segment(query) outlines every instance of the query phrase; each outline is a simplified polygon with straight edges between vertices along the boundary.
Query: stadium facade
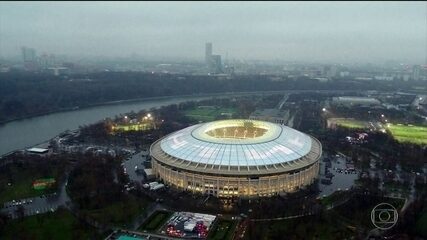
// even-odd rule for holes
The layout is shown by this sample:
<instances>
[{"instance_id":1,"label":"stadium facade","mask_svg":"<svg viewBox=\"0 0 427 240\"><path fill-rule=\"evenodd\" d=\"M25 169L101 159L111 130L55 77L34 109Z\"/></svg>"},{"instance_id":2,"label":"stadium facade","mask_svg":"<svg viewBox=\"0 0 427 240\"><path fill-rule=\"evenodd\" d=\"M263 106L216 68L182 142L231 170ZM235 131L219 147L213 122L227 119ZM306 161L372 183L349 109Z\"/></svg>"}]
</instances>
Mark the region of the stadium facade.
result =
<instances>
[{"instance_id":1,"label":"stadium facade","mask_svg":"<svg viewBox=\"0 0 427 240\"><path fill-rule=\"evenodd\" d=\"M319 161L322 151L322 146L318 140L308 135L286 126L268 122L253 120L233 119L235 120L222 120L194 125L168 135L158 140L151 145L150 150L153 172L157 177L166 183L179 189L222 197L254 197L271 196L283 192L292 192L311 184L318 177L319 167Z\"/></svg>"}]
</instances>

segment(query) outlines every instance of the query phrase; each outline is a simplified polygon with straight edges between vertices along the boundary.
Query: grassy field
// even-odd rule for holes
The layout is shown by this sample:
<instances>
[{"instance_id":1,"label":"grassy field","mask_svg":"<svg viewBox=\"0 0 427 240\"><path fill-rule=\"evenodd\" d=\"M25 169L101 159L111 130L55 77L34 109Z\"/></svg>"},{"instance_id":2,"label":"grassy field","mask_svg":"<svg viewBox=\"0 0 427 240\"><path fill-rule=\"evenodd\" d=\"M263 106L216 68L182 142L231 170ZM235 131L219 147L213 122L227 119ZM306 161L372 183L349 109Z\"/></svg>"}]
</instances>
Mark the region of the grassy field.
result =
<instances>
[{"instance_id":1,"label":"grassy field","mask_svg":"<svg viewBox=\"0 0 427 240\"><path fill-rule=\"evenodd\" d=\"M171 217L172 213L173 212L160 211L156 211L137 229L140 231L144 231L144 230L152 232L158 231L157 230Z\"/></svg>"},{"instance_id":2,"label":"grassy field","mask_svg":"<svg viewBox=\"0 0 427 240\"><path fill-rule=\"evenodd\" d=\"M427 237L427 227L426 229L427 223L427 210L424 210L419 218L417 219L416 226L417 233L424 237Z\"/></svg>"},{"instance_id":3,"label":"grassy field","mask_svg":"<svg viewBox=\"0 0 427 240\"><path fill-rule=\"evenodd\" d=\"M233 114L236 113L236 109L232 108L216 108L212 109L202 108L194 108L196 109L189 110L185 112L185 115L196 120L205 122L210 121L212 121L216 119L216 117L221 115L221 113Z\"/></svg>"},{"instance_id":4,"label":"grassy field","mask_svg":"<svg viewBox=\"0 0 427 240\"><path fill-rule=\"evenodd\" d=\"M105 208L93 210L86 210L88 215L100 222L106 223L110 223L119 226L121 226L129 223L145 210L145 208L148 203L145 201L132 196L130 196L128 200L118 202L114 203Z\"/></svg>"},{"instance_id":5,"label":"grassy field","mask_svg":"<svg viewBox=\"0 0 427 240\"><path fill-rule=\"evenodd\" d=\"M346 223L350 225L357 226L362 226L366 228L374 227L370 219L372 209L377 205L381 203L386 203L390 204L395 207L396 210L399 210L404 204L404 199L398 199L383 197L367 195L356 195L351 198L348 202L335 208L331 212L337 213L337 217L341 222Z\"/></svg>"},{"instance_id":6,"label":"grassy field","mask_svg":"<svg viewBox=\"0 0 427 240\"><path fill-rule=\"evenodd\" d=\"M0 174L0 206L4 203L12 200L16 200L24 198L39 196L45 194L55 191L55 188L46 189L42 190L35 190L32 185L33 181L37 179L45 177L49 177L57 174L53 171L51 175L46 175L46 176L31 169L23 169L11 164L7 170L7 174ZM12 183L9 187L8 183Z\"/></svg>"},{"instance_id":7,"label":"grassy field","mask_svg":"<svg viewBox=\"0 0 427 240\"><path fill-rule=\"evenodd\" d=\"M343 118L331 118L327 120L329 120L335 123L336 123L336 125L347 128L351 128L356 129L361 128L365 128L367 127L367 123L363 121L353 119Z\"/></svg>"},{"instance_id":8,"label":"grassy field","mask_svg":"<svg viewBox=\"0 0 427 240\"><path fill-rule=\"evenodd\" d=\"M392 204L396 209L400 209L404 205L404 200L398 199L385 198L367 195L355 195L347 202L333 209L318 215L299 218L276 221L264 222L257 222L250 226L247 234L255 236L260 240L275 239L351 239L357 236L357 231L365 229L372 229L371 216L372 209L378 204L384 202ZM330 202L331 198L339 198L343 197L338 194L330 197L329 199L325 198L325 201Z\"/></svg>"},{"instance_id":9,"label":"grassy field","mask_svg":"<svg viewBox=\"0 0 427 240\"><path fill-rule=\"evenodd\" d=\"M96 239L101 239L101 237L96 233L94 229L81 224L78 221L71 213L64 209L60 209L53 213L49 213L27 217L22 220L13 220L7 223L4 227L4 231L0 233L1 239L30 239L34 240L43 239Z\"/></svg>"},{"instance_id":10,"label":"grassy field","mask_svg":"<svg viewBox=\"0 0 427 240\"><path fill-rule=\"evenodd\" d=\"M423 126L416 126L397 124L388 124L387 128L395 139L400 142L406 142L418 144L427 144L427 127Z\"/></svg>"},{"instance_id":11,"label":"grassy field","mask_svg":"<svg viewBox=\"0 0 427 240\"><path fill-rule=\"evenodd\" d=\"M207 239L210 240L231 240L236 227L238 222L236 221L220 219L215 225L211 231Z\"/></svg>"},{"instance_id":12,"label":"grassy field","mask_svg":"<svg viewBox=\"0 0 427 240\"><path fill-rule=\"evenodd\" d=\"M338 239L349 239L355 235L353 231L349 229L332 215L322 217L310 216L299 218L261 223L257 223L253 226L258 232L257 236L259 240L280 239L317 239L321 240ZM247 234L251 234L252 229L249 228Z\"/></svg>"},{"instance_id":13,"label":"grassy field","mask_svg":"<svg viewBox=\"0 0 427 240\"><path fill-rule=\"evenodd\" d=\"M321 198L321 201L322 205L327 206L331 205L333 203L342 201L349 197L349 193L346 191L337 191L326 197Z\"/></svg>"}]
</instances>

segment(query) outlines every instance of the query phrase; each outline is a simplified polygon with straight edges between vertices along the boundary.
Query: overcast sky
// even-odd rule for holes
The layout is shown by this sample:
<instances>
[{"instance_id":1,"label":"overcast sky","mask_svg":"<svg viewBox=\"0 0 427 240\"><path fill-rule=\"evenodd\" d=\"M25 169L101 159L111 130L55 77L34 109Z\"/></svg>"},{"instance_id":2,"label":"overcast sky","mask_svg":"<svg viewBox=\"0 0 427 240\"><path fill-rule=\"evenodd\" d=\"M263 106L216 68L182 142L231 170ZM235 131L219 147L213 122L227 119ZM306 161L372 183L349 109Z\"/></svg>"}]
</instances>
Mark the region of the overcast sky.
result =
<instances>
[{"instance_id":1,"label":"overcast sky","mask_svg":"<svg viewBox=\"0 0 427 240\"><path fill-rule=\"evenodd\" d=\"M228 59L259 59L263 60L276 59L295 61L364 62L381 63L388 60L396 60L409 63L425 63L427 52L427 2L308 2L304 3L286 2L160 2L107 2L64 2L60 3L48 2L35 3L7 2L0 2L0 54L4 57L20 55L20 46L34 47L38 54L46 53L63 54L74 56L100 55L109 56L129 56L133 53L143 56L182 57L202 60L204 56L204 46L207 41L213 42L213 53L225 56L228 51Z\"/></svg>"}]
</instances>

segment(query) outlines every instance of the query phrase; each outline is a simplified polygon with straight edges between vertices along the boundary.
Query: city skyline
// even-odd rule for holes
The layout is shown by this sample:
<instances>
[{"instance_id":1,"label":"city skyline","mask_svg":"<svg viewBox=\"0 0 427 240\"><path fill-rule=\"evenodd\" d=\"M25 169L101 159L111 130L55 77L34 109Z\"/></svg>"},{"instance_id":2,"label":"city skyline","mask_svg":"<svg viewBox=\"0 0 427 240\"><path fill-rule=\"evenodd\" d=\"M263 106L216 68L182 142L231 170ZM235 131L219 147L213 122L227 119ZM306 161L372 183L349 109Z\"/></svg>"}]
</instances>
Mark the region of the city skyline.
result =
<instances>
[{"instance_id":1,"label":"city skyline","mask_svg":"<svg viewBox=\"0 0 427 240\"><path fill-rule=\"evenodd\" d=\"M427 2L259 2L248 1L234 2L134 2L78 1L10 2L0 1L0 239L45 239L144 240L196 239L203 240L343 239L427 239L427 37Z\"/></svg>"},{"instance_id":2,"label":"city skyline","mask_svg":"<svg viewBox=\"0 0 427 240\"><path fill-rule=\"evenodd\" d=\"M162 3L71 3L7 3L3 2L0 11L0 47L1 57L6 58L19 56L22 45L33 48L39 53L65 54L74 57L127 57L133 55L141 56L145 58L174 58L204 61L204 46L206 42L215 43L216 52L223 56L228 53L228 59L246 59L273 60L352 63L361 62L381 63L391 60L413 64L425 64L426 58L427 40L426 3L379 3L355 2L347 4L341 3L270 3L253 2L249 3ZM167 9L174 9L173 13Z\"/></svg>"}]
</instances>

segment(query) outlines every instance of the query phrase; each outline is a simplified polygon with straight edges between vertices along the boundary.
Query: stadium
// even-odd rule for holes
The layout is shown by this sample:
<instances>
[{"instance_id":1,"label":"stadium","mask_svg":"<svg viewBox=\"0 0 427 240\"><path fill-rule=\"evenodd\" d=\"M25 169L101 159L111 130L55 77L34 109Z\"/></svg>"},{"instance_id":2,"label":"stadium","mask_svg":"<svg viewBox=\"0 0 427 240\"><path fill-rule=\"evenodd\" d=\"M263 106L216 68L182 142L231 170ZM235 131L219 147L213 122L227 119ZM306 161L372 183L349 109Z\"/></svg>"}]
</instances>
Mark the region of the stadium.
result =
<instances>
[{"instance_id":1,"label":"stadium","mask_svg":"<svg viewBox=\"0 0 427 240\"><path fill-rule=\"evenodd\" d=\"M222 197L257 197L270 196L285 192L292 192L311 184L317 178L319 170L319 161L322 151L321 143L316 139L308 135L286 126L263 121L236 119L232 120L222 120L194 125L170 134L158 140L151 145L150 150L153 172L156 176L167 184L182 190Z\"/></svg>"}]
</instances>

